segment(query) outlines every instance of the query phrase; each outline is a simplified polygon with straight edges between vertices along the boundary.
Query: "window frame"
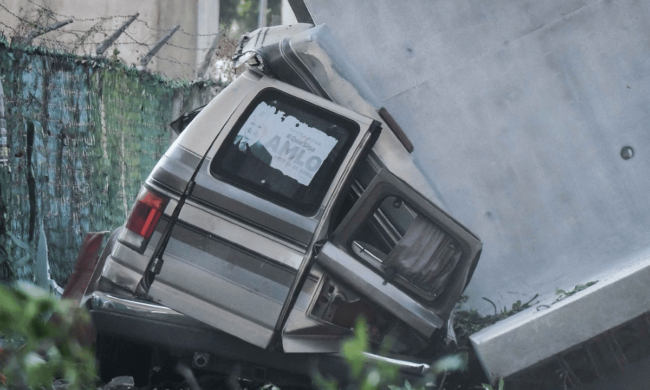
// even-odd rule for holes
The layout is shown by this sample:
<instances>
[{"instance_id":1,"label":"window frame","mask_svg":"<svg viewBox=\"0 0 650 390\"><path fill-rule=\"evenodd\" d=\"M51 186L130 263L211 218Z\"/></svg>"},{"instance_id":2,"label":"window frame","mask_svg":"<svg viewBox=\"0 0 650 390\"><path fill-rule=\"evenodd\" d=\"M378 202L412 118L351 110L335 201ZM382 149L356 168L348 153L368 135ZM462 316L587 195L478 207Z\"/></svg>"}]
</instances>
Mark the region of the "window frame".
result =
<instances>
[{"instance_id":1,"label":"window frame","mask_svg":"<svg viewBox=\"0 0 650 390\"><path fill-rule=\"evenodd\" d=\"M389 277L381 263L377 261L369 261L361 258L352 248L356 232L366 224L370 218L374 218L374 213L380 205L383 200L390 196L396 196L406 203L415 212L427 218L459 243L462 249L462 255L453 273L458 275L458 270L464 267L472 267L471 263L479 252L482 245L479 239L442 210L425 199L409 186L385 169L381 169L333 233L332 240L335 245L366 266L387 279L391 279L408 293L429 302L436 301L442 296L447 295L447 287L439 296L432 296L407 280L399 275L395 277ZM456 284L452 280L449 284Z\"/></svg>"},{"instance_id":2,"label":"window frame","mask_svg":"<svg viewBox=\"0 0 650 390\"><path fill-rule=\"evenodd\" d=\"M360 124L356 121L312 102L296 96L277 88L268 87L258 91L241 114L219 146L209 166L209 171L212 176L228 184L304 216L314 216L318 211L331 185L343 162L349 154L361 131ZM311 197L307 202L299 203L294 198L266 190L263 186L241 178L236 174L224 171L222 163L225 155L229 152L237 136L259 104L270 99L264 99L267 94L275 94L285 99L285 104L297 103L297 107L304 108L310 108L325 115L314 114L322 118L326 115L336 120L324 119L335 124L344 123L348 126L339 126L347 132L347 138L341 143L340 139L330 153L335 152L337 153L333 160L323 172L322 169L327 161L323 163L312 179L309 186L304 186L300 193L308 192ZM316 129L328 135L324 130ZM312 188L314 184L320 182L316 186Z\"/></svg>"}]
</instances>

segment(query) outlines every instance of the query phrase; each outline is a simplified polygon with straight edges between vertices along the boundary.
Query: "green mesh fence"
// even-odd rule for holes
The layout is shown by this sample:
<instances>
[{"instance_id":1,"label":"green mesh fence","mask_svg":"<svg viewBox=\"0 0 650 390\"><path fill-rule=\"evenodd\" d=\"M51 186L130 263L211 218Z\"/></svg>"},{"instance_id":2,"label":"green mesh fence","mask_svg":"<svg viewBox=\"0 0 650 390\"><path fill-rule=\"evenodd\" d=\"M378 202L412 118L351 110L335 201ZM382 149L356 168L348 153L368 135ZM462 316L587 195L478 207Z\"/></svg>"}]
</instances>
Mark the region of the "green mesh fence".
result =
<instances>
[{"instance_id":1,"label":"green mesh fence","mask_svg":"<svg viewBox=\"0 0 650 390\"><path fill-rule=\"evenodd\" d=\"M31 279L33 256L26 257L36 246L41 222L46 233L52 276L61 285L65 285L71 272L85 233L91 231L111 230L123 224L126 216L145 178L170 144L171 133L168 124L172 119L174 94L182 103L192 94L192 86L166 80L117 63L33 50L18 49L0 45L0 73L4 90L9 152L9 166L0 168L1 191L6 210L5 229L15 237L5 247L13 264L4 264L0 279Z\"/></svg>"}]
</instances>

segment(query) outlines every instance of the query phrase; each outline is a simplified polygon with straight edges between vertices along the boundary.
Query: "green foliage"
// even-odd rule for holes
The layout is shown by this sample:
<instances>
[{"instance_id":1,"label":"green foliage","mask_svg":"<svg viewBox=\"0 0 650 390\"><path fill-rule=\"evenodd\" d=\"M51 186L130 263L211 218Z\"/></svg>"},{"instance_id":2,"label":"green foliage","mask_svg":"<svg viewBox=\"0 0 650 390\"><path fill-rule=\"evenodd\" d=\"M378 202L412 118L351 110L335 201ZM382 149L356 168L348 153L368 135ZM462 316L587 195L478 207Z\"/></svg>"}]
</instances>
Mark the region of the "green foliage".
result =
<instances>
[{"instance_id":1,"label":"green foliage","mask_svg":"<svg viewBox=\"0 0 650 390\"><path fill-rule=\"evenodd\" d=\"M424 384L435 384L440 374L445 375L450 372L463 370L467 367L468 355L463 353L447 356L433 362L430 367L429 372L425 373L423 383L416 387L406 380L402 386L394 384L398 377L398 366L383 361L371 363L365 353L369 346L367 325L364 318L360 317L356 324L354 337L345 342L342 347L342 353L350 368L350 388L362 390L375 390L388 388L392 390L424 390ZM317 387L323 390L338 390L341 386L335 379L323 377L319 372L315 372L312 376Z\"/></svg>"},{"instance_id":2,"label":"green foliage","mask_svg":"<svg viewBox=\"0 0 650 390\"><path fill-rule=\"evenodd\" d=\"M0 270L1 268L0 276L4 282L13 281L18 279L23 280L33 280L34 275L33 270L34 249L10 232L6 231L0 238ZM17 256L14 254L20 254Z\"/></svg>"},{"instance_id":3,"label":"green foliage","mask_svg":"<svg viewBox=\"0 0 650 390\"><path fill-rule=\"evenodd\" d=\"M485 315L479 314L477 310L458 310L454 311L455 321L455 329L458 338L457 343L462 349L469 344L468 340L470 335L476 332L503 319L507 318L517 313L532 307L533 301L538 298L538 293L531 299L523 304L519 299L512 304L510 309L504 306L499 313L495 304L490 300L484 297L483 299L492 304L495 313L491 315ZM459 303L461 304L465 302L467 298L463 297Z\"/></svg>"},{"instance_id":4,"label":"green foliage","mask_svg":"<svg viewBox=\"0 0 650 390\"><path fill-rule=\"evenodd\" d=\"M498 390L503 390L504 388L504 383L503 378L500 378L498 388ZM494 390L492 385L486 384L482 384L483 389L486 390Z\"/></svg>"},{"instance_id":5,"label":"green foliage","mask_svg":"<svg viewBox=\"0 0 650 390\"><path fill-rule=\"evenodd\" d=\"M558 302L583 290L597 283L597 281L590 281L590 282L580 285L576 285L574 289L570 291L566 291L561 289L556 289L556 293L557 297L553 303L554 303Z\"/></svg>"},{"instance_id":6,"label":"green foliage","mask_svg":"<svg viewBox=\"0 0 650 390\"><path fill-rule=\"evenodd\" d=\"M229 30L236 29L235 34L241 34L255 30L258 26L259 4L259 0L220 0L220 18L223 29ZM281 0L268 0L267 6L268 6L266 18L267 22L267 26L270 26L271 20L271 15L281 15Z\"/></svg>"},{"instance_id":7,"label":"green foliage","mask_svg":"<svg viewBox=\"0 0 650 390\"><path fill-rule=\"evenodd\" d=\"M355 337L345 342L342 348L342 352L349 364L352 372L353 377L357 378L361 376L365 362L365 357L363 354L368 348L368 342L367 327L365 319L361 318L357 323L355 329Z\"/></svg>"},{"instance_id":8,"label":"green foliage","mask_svg":"<svg viewBox=\"0 0 650 390\"><path fill-rule=\"evenodd\" d=\"M468 340L470 335L477 332L486 327L529 308L538 303L533 303L538 296L536 293L535 296L527 302L523 303L519 300L513 303L510 309L504 306L502 310L498 313L495 303L484 297L482 297L494 307L494 314L490 315L485 315L479 314L477 310L455 310L454 315L456 320L455 329L457 333L458 340L458 345L462 348L468 345ZM597 283L597 281L591 281L581 285L576 285L574 289L570 291L566 291L561 289L556 289L557 298L550 304L554 304L587 288ZM461 305L468 299L465 295L458 304ZM540 305L548 308L550 305Z\"/></svg>"},{"instance_id":9,"label":"green foliage","mask_svg":"<svg viewBox=\"0 0 650 390\"><path fill-rule=\"evenodd\" d=\"M458 371L462 371L467 367L468 355L465 351L457 354L447 356L439 359L434 362L431 367L431 372L436 376L449 372Z\"/></svg>"},{"instance_id":10,"label":"green foliage","mask_svg":"<svg viewBox=\"0 0 650 390\"><path fill-rule=\"evenodd\" d=\"M87 388L93 387L95 378L94 355L91 349L80 340L89 322L87 313L70 301L56 299L47 292L31 284L20 283L12 288L0 286L0 333L4 339L3 348L0 352L0 369L3 385L20 387L27 386L34 388L45 387L50 389L55 378L67 380L70 389Z\"/></svg>"}]
</instances>

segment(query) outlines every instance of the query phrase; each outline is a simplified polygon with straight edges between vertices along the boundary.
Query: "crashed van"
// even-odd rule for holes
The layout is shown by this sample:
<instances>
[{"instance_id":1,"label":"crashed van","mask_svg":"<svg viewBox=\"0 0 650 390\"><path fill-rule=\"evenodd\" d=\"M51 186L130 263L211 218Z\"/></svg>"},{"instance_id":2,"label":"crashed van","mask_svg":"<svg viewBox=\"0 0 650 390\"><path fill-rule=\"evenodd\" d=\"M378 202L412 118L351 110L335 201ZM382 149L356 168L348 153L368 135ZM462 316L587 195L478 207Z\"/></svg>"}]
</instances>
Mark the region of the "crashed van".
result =
<instances>
[{"instance_id":1,"label":"crashed van","mask_svg":"<svg viewBox=\"0 0 650 390\"><path fill-rule=\"evenodd\" d=\"M300 25L260 29L241 38L235 60L242 73L205 107L180 118L173 124L180 134L149 175L123 227L111 234L85 290L84 303L90 311L97 333L97 354L103 379L129 374L147 382L165 366L180 361L200 374L236 374L240 379L306 386L313 370L343 378L346 370L339 353L342 342L351 337L356 320L365 317L371 348L367 359L397 364L404 375L423 376L435 353L452 310L469 281L481 253L481 240L436 204L436 194L411 159L412 144L388 112L376 105L370 92L324 26Z\"/></svg>"}]
</instances>

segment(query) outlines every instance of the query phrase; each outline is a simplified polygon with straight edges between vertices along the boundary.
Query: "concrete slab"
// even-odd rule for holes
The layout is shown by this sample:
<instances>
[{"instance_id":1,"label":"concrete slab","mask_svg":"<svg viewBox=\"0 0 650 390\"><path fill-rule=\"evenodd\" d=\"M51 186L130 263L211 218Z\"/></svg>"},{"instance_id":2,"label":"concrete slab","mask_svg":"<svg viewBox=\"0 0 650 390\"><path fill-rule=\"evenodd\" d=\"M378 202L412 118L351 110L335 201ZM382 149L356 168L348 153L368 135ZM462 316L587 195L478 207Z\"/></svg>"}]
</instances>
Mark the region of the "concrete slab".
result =
<instances>
[{"instance_id":1,"label":"concrete slab","mask_svg":"<svg viewBox=\"0 0 650 390\"><path fill-rule=\"evenodd\" d=\"M389 0L351 2L343 0L304 1L316 23L327 23L377 96L415 144L414 159L443 200L443 207L480 236L484 243L482 258L467 292L471 305L488 314L493 308L480 298L487 297L501 307L539 295L552 294L556 288L568 289L635 261L635 254L650 244L650 181L643 179L650 170L650 140L647 129L650 117L650 2L638 0L502 0L488 3L472 0L418 0L407 3ZM621 150L630 145L636 153L630 160L622 159Z\"/></svg>"},{"instance_id":2,"label":"concrete slab","mask_svg":"<svg viewBox=\"0 0 650 390\"><path fill-rule=\"evenodd\" d=\"M493 382L502 377L507 377L590 339L650 311L650 297L647 293L647 287L650 283L650 251L639 255L643 259L634 264L623 268L611 275L602 277L596 284L557 303L548 302L544 305L538 305L499 322L472 335L470 339L487 375Z\"/></svg>"}]
</instances>

